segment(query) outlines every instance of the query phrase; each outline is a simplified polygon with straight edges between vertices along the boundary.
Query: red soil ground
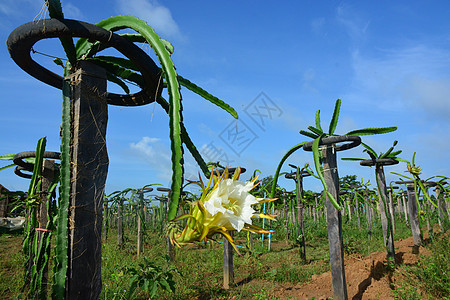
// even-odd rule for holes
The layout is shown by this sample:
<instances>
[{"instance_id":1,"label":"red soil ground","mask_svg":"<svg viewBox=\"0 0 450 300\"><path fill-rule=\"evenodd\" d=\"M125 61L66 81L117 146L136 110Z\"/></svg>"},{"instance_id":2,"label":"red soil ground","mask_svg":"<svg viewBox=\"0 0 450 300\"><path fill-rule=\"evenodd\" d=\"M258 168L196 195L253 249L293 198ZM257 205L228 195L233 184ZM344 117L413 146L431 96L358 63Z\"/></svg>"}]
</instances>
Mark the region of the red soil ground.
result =
<instances>
[{"instance_id":1,"label":"red soil ground","mask_svg":"<svg viewBox=\"0 0 450 300\"><path fill-rule=\"evenodd\" d=\"M402 274L398 269L393 272L387 270L384 263L386 256L385 252L377 252L363 258L352 256L345 257L345 266L348 295L348 299L394 299L393 289L395 288L397 282L402 278ZM277 286L273 295L279 298L286 299L317 299L327 299L332 296L331 273L327 272L320 275L314 275L308 284L298 285L281 284ZM398 264L410 265L418 263L419 255L412 254L413 244L413 239L411 237L407 239L396 241L396 260ZM428 254L428 250L420 246L419 254Z\"/></svg>"}]
</instances>

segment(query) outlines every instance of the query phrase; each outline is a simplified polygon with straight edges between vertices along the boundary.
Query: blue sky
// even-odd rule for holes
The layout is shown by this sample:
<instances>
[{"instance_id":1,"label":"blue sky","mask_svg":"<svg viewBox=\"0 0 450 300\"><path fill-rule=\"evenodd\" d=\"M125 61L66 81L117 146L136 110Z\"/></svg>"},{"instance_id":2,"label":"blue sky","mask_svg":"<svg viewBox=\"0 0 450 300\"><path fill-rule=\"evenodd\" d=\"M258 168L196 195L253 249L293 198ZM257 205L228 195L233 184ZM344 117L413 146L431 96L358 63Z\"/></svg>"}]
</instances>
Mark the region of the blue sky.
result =
<instances>
[{"instance_id":1,"label":"blue sky","mask_svg":"<svg viewBox=\"0 0 450 300\"><path fill-rule=\"evenodd\" d=\"M308 139L298 134L299 130L314 124L315 110L320 109L324 128L328 126L335 100L342 98L341 116L336 132L341 134L357 128L388 126L399 126L396 132L362 139L378 152L385 152L395 139L399 141L397 148L403 150L402 158L411 159L413 152L417 151L416 162L423 170L423 179L435 175L450 175L449 150L450 112L450 2L446 1L229 1L180 1L160 2L148 0L106 1L61 1L66 17L94 23L113 15L130 14L145 20L164 38L172 42L176 50L172 56L179 73L228 103L236 109L240 117L237 122L225 112L182 88L185 125L192 139L207 160L221 158L223 163L248 168L245 180L256 168L265 176L273 174L281 157L292 146ZM19 68L11 59L5 44L8 34L21 24L43 17L42 2L33 0L3 0L0 5L0 35L3 43L0 49L0 101L2 109L0 117L0 154L34 150L38 138L47 136L47 150L58 151L61 116L61 92L34 79ZM168 134L168 117L158 105L152 104L142 107L110 107L107 138L110 163L106 189L107 193L129 187L139 187L151 183L170 184L170 156ZM355 174L374 183L374 170L353 162L338 161L340 176ZM11 190L27 189L28 181L14 175L11 168L0 172L0 183ZM47 40L35 44L35 50L57 56L64 56L59 42ZM286 162L302 166L313 161L311 153L300 150ZM188 153L185 166L187 178L192 178L200 171ZM390 171L403 172L407 167L403 164L386 169L388 182L397 178ZM338 157L365 157L361 147L342 153ZM321 184L313 178L306 178L304 187L318 192ZM50 66L50 59L34 54L35 60ZM281 178L279 184L293 190L293 183ZM236 130L243 133L237 139L233 134ZM120 91L111 85L109 91ZM56 73L63 71L53 67Z\"/></svg>"}]
</instances>

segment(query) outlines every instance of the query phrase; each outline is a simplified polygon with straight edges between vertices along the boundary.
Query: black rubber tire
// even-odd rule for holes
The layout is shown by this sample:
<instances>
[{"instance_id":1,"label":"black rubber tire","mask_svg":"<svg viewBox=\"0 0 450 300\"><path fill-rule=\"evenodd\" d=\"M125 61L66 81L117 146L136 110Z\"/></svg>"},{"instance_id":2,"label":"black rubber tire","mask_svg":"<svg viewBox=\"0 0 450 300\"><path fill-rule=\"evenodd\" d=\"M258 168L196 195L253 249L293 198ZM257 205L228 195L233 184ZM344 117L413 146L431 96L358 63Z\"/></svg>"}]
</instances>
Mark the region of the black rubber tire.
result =
<instances>
[{"instance_id":1,"label":"black rubber tire","mask_svg":"<svg viewBox=\"0 0 450 300\"><path fill-rule=\"evenodd\" d=\"M141 189L140 188L139 193L143 193L141 194L151 192L153 191L153 188L149 187L146 187L146 188Z\"/></svg>"},{"instance_id":2,"label":"black rubber tire","mask_svg":"<svg viewBox=\"0 0 450 300\"><path fill-rule=\"evenodd\" d=\"M407 185L414 184L414 181L395 181L395 184L406 184Z\"/></svg>"},{"instance_id":3,"label":"black rubber tire","mask_svg":"<svg viewBox=\"0 0 450 300\"><path fill-rule=\"evenodd\" d=\"M364 160L360 161L360 165L363 166L373 166L376 164L383 165L381 166L395 165L399 163L399 161L389 158L382 158L384 159L380 159L370 160L372 159Z\"/></svg>"},{"instance_id":4,"label":"black rubber tire","mask_svg":"<svg viewBox=\"0 0 450 300\"><path fill-rule=\"evenodd\" d=\"M285 174L285 178L291 179L295 179L297 173L298 172L294 171L293 172ZM303 171L298 174L301 175L301 177L307 177L312 175L306 171Z\"/></svg>"},{"instance_id":5,"label":"black rubber tire","mask_svg":"<svg viewBox=\"0 0 450 300\"><path fill-rule=\"evenodd\" d=\"M13 158L13 163L17 165L17 166L14 171L15 174L21 177L26 178L31 178L32 176L33 175L23 173L22 171L24 171L33 172L34 166L32 163L29 163L23 160L23 159L27 158L36 157L36 151L25 151L23 152L17 153ZM60 153L58 152L45 151L44 154L44 158L60 160Z\"/></svg>"},{"instance_id":6,"label":"black rubber tire","mask_svg":"<svg viewBox=\"0 0 450 300\"><path fill-rule=\"evenodd\" d=\"M20 166L16 166L15 170L14 168L14 173L18 176L23 178L30 179L32 178L32 174L28 174L21 172L24 171L29 171L24 168L25 167Z\"/></svg>"},{"instance_id":7,"label":"black rubber tire","mask_svg":"<svg viewBox=\"0 0 450 300\"><path fill-rule=\"evenodd\" d=\"M111 93L106 94L108 104L120 106L133 106L144 105L152 102L161 95L162 87L162 82L161 71L151 58L142 50L134 44L121 36L97 26L87 23L79 21L67 19L62 20L52 19L46 19L35 21L24 24L12 31L8 38L7 43L8 50L12 58L19 67L32 76L47 84L62 90L63 81L63 77L54 73L35 62L30 55L31 49L35 43L42 39L66 37L74 37L87 38L93 41L99 41L107 45L116 49L132 61L140 70L146 84L146 88L137 93L128 95L123 95Z\"/></svg>"},{"instance_id":8,"label":"black rubber tire","mask_svg":"<svg viewBox=\"0 0 450 300\"><path fill-rule=\"evenodd\" d=\"M13 158L13 163L19 166L20 166L26 170L32 172L34 167L34 165L23 160L25 158L37 157L36 156L36 151L25 151L23 152L17 153ZM52 159L56 159L59 160L60 158L60 153L58 152L45 151L44 154L44 158Z\"/></svg>"},{"instance_id":9,"label":"black rubber tire","mask_svg":"<svg viewBox=\"0 0 450 300\"><path fill-rule=\"evenodd\" d=\"M168 202L168 198L166 197L155 196L154 198L159 201L162 202Z\"/></svg>"},{"instance_id":10,"label":"black rubber tire","mask_svg":"<svg viewBox=\"0 0 450 300\"><path fill-rule=\"evenodd\" d=\"M295 181L295 175L297 175L293 172L291 173L285 174L285 178L290 179L294 179Z\"/></svg>"},{"instance_id":11,"label":"black rubber tire","mask_svg":"<svg viewBox=\"0 0 450 300\"><path fill-rule=\"evenodd\" d=\"M355 147L361 144L361 139L359 136L351 135L344 135L342 136L335 136L322 138L320 142L319 141L319 146L324 145L328 145L340 143L345 142L349 142L351 143L347 143L336 145L335 151L341 151L350 149ZM303 149L306 151L312 151L313 140L312 142L308 142L303 145Z\"/></svg>"}]
</instances>

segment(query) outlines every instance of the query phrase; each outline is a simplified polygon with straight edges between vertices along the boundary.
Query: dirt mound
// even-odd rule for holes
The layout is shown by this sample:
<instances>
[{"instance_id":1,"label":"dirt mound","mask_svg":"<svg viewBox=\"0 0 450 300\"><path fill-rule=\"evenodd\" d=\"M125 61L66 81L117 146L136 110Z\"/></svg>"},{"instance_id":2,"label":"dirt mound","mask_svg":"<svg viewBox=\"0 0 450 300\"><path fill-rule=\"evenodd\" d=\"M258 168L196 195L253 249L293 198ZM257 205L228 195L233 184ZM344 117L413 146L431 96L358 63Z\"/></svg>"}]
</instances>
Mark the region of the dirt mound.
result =
<instances>
[{"instance_id":1,"label":"dirt mound","mask_svg":"<svg viewBox=\"0 0 450 300\"><path fill-rule=\"evenodd\" d=\"M401 274L397 271L389 271L386 267L384 262L386 257L385 252L377 252L363 258L348 255L345 259L345 266L348 295L349 299L394 299L393 290L395 286L395 282L401 278ZM274 296L284 299L310 299L313 297L316 299L327 299L332 296L331 272L327 272L320 275L313 275L312 279L308 284L288 285L284 284L277 287ZM409 265L418 263L419 255L413 254L413 237L404 240L400 240L395 243L396 249L396 258L397 264L402 264ZM427 254L427 249L420 247L419 254Z\"/></svg>"}]
</instances>

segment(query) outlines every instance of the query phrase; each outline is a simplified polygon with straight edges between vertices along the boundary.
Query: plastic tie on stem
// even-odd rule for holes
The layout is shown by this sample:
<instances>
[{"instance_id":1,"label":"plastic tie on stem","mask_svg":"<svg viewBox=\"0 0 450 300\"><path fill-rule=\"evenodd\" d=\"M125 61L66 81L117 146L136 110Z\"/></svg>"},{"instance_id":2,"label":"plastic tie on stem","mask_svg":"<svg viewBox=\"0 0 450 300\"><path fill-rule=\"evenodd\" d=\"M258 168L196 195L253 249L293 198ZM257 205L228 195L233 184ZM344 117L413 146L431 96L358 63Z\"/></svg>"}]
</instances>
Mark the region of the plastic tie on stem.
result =
<instances>
[{"instance_id":1,"label":"plastic tie on stem","mask_svg":"<svg viewBox=\"0 0 450 300\"><path fill-rule=\"evenodd\" d=\"M35 228L36 231L51 232L53 231L48 229L42 228Z\"/></svg>"}]
</instances>

